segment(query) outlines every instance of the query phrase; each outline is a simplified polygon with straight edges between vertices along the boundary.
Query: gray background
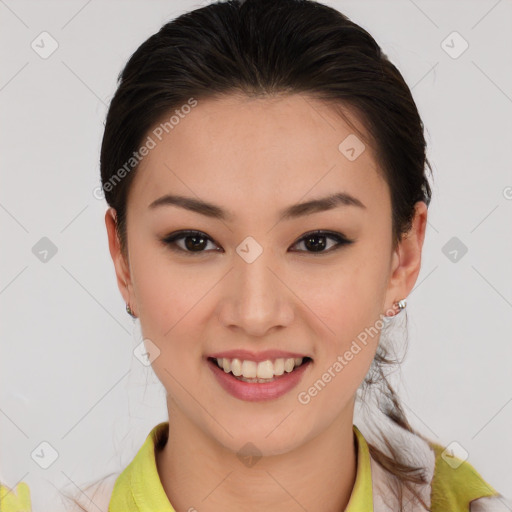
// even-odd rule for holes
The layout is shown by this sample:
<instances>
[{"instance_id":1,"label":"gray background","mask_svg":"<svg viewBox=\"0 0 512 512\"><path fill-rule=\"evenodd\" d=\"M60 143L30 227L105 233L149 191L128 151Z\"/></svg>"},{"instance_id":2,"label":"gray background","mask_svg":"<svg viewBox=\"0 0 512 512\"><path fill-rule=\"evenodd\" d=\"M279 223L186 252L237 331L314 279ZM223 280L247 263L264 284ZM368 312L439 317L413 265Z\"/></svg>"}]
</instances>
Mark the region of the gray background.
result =
<instances>
[{"instance_id":1,"label":"gray background","mask_svg":"<svg viewBox=\"0 0 512 512\"><path fill-rule=\"evenodd\" d=\"M107 204L93 194L99 182L99 151L107 105L115 91L117 75L133 51L165 22L200 3L192 1L73 1L61 2L0 0L0 58L1 159L0 226L2 237L0 269L0 480L12 487L21 479L30 484L35 511L56 509L56 487L74 487L127 466L153 426L167 419L164 391L151 370L134 357L132 351L141 339L139 327L125 312L108 249L103 217ZM421 273L408 301L409 351L402 368L402 397L412 425L444 445L455 441L469 453L469 460L489 483L509 496L512 492L512 345L510 333L512 328L512 166L510 160L512 125L512 1L472 1L327 1L368 30L403 74L412 91L424 121L435 178ZM58 452L58 459L46 470L30 454L45 440ZM47 30L59 47L45 60L31 46L33 41L48 50L51 42L40 33ZM43 258L46 236L58 251ZM463 48L463 38L470 46L454 59Z\"/></svg>"}]
</instances>

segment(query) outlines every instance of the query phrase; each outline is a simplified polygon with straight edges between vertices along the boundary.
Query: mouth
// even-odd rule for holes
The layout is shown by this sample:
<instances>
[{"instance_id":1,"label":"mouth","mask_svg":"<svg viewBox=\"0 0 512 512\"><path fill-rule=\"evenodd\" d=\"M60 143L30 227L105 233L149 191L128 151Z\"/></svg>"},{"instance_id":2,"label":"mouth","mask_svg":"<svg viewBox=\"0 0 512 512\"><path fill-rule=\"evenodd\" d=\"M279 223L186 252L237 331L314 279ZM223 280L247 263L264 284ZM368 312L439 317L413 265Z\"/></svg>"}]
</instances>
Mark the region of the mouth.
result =
<instances>
[{"instance_id":1,"label":"mouth","mask_svg":"<svg viewBox=\"0 0 512 512\"><path fill-rule=\"evenodd\" d=\"M220 358L208 357L207 359L210 363L236 379L243 382L250 383L269 383L281 379L291 373L295 372L297 369L307 365L312 362L312 358L306 356L298 358L277 358L273 360L270 359L258 362L247 360Z\"/></svg>"}]
</instances>

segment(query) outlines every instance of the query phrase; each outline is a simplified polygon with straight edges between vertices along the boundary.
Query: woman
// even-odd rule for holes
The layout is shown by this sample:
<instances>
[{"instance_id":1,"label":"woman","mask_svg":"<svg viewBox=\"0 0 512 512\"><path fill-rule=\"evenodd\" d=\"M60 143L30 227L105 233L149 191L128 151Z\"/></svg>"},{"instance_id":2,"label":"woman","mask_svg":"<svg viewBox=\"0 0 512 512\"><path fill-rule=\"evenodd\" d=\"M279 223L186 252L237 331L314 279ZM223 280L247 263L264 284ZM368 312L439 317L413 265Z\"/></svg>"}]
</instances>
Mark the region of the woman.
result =
<instances>
[{"instance_id":1,"label":"woman","mask_svg":"<svg viewBox=\"0 0 512 512\"><path fill-rule=\"evenodd\" d=\"M101 181L109 207L105 221L118 284L129 314L139 319L145 342L145 357L166 389L169 420L154 427L132 462L86 508L94 510L102 499L110 512L138 511L325 510L483 511L506 510L504 498L467 463L412 429L384 372L394 340L388 340L390 325L405 314L406 300L419 274L431 190L425 171L427 162L423 125L407 84L366 31L332 8L307 0L249 0L215 4L181 15L143 43L127 63L108 113L101 152ZM357 404L368 412L362 423L353 424Z\"/></svg>"},{"instance_id":2,"label":"woman","mask_svg":"<svg viewBox=\"0 0 512 512\"><path fill-rule=\"evenodd\" d=\"M140 320L149 360L167 392L169 421L154 428L130 466L116 479L109 510L139 510L276 510L481 510L497 499L497 492L471 468L411 430L392 388L386 386L382 367L387 357L379 335L386 320L400 312L418 276L431 192L427 178L423 126L407 85L368 33L336 11L316 2L251 0L213 5L184 15L165 26L138 49L125 67L107 118L101 154L101 174L107 203L106 225L118 283L129 313ZM386 413L376 421L386 432L370 447L353 422L357 391L366 378L368 383L380 376L384 391L372 406Z\"/></svg>"}]
</instances>

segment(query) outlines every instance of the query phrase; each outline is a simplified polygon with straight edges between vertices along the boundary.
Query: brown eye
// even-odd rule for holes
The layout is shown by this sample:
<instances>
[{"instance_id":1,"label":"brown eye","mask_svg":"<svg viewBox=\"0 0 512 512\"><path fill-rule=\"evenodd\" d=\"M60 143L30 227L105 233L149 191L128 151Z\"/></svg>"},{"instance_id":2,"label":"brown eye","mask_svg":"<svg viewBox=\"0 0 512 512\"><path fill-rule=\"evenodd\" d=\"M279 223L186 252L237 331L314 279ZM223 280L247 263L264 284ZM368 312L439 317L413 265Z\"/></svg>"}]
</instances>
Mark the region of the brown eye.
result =
<instances>
[{"instance_id":1,"label":"brown eye","mask_svg":"<svg viewBox=\"0 0 512 512\"><path fill-rule=\"evenodd\" d=\"M295 245L303 243L306 248L305 252L316 253L329 253L345 245L353 243L353 241L348 239L343 235L339 233L324 231L314 231L303 236ZM328 240L336 242L333 244L329 245ZM328 246L328 250L324 249Z\"/></svg>"},{"instance_id":2,"label":"brown eye","mask_svg":"<svg viewBox=\"0 0 512 512\"><path fill-rule=\"evenodd\" d=\"M209 242L213 242L210 237L203 233L198 231L182 231L171 235L163 239L163 243L167 245L173 250L192 254L196 253L200 254L206 252L205 249ZM183 243L182 245L178 244L178 241Z\"/></svg>"},{"instance_id":3,"label":"brown eye","mask_svg":"<svg viewBox=\"0 0 512 512\"><path fill-rule=\"evenodd\" d=\"M181 231L172 234L162 239L163 243L168 246L174 251L192 255L198 255L213 251L218 252L223 251L213 241L211 238L204 233L199 231ZM340 233L319 230L305 234L294 246L304 243L305 250L292 250L292 252L303 252L313 254L317 254L330 253L342 246L352 244L354 240L350 240ZM213 249L207 250L209 242L215 247Z\"/></svg>"}]
</instances>

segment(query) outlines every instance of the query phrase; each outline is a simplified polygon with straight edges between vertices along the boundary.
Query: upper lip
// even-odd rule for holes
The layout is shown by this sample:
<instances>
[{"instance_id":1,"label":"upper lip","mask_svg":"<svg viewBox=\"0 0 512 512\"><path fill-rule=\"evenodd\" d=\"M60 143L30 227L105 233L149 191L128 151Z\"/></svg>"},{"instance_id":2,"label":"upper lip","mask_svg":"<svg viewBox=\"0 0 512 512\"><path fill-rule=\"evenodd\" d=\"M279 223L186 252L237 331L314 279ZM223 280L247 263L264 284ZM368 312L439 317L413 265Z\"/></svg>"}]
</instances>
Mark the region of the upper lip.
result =
<instances>
[{"instance_id":1,"label":"upper lip","mask_svg":"<svg viewBox=\"0 0 512 512\"><path fill-rule=\"evenodd\" d=\"M303 358L310 357L303 354L278 350L268 350L256 353L248 350L238 350L234 350L224 351L211 354L207 357L216 358L221 358L247 360L258 362L269 360L274 360L280 358Z\"/></svg>"}]
</instances>

